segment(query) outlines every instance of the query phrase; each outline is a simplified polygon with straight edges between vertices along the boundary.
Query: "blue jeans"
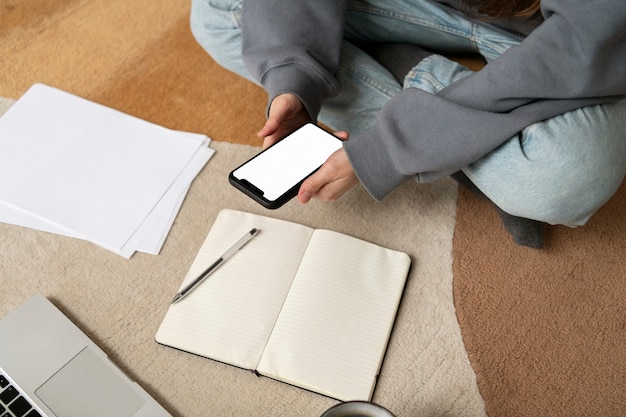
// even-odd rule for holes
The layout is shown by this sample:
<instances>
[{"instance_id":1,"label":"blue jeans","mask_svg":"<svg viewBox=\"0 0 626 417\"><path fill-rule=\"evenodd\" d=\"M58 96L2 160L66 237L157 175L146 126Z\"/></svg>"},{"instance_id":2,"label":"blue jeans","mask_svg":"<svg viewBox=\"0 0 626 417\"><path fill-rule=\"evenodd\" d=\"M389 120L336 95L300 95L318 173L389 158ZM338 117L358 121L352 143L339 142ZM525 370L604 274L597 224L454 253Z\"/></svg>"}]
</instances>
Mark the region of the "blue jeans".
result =
<instances>
[{"instance_id":1,"label":"blue jeans","mask_svg":"<svg viewBox=\"0 0 626 417\"><path fill-rule=\"evenodd\" d=\"M578 226L584 224L618 189L626 173L626 99L616 103L586 107L531 125L496 149L463 169L472 182L503 210L513 215L555 224ZM349 7L339 75L342 88L340 95L324 103L318 120L331 128L356 134L372 126L378 112L392 96L403 88L414 87L434 92L471 73L469 69L440 55L432 55L419 63L406 77L403 86L380 64L350 42L357 41L411 43L444 53L479 53L489 63L521 40L470 21L425 0L352 0ZM201 46L222 66L254 82L241 60L241 32L240 28L241 0L192 0L191 29Z\"/></svg>"}]
</instances>

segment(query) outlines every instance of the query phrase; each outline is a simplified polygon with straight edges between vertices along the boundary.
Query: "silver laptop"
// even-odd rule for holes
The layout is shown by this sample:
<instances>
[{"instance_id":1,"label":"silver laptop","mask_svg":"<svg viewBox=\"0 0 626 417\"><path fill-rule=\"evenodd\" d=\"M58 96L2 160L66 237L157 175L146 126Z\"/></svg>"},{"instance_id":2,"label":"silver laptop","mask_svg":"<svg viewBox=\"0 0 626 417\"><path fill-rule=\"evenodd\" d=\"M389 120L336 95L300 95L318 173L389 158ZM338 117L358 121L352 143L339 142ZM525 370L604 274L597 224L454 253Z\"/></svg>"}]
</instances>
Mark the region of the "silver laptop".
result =
<instances>
[{"instance_id":1,"label":"silver laptop","mask_svg":"<svg viewBox=\"0 0 626 417\"><path fill-rule=\"evenodd\" d=\"M33 417L41 416L56 417L149 417L172 416L136 383L130 380L93 342L44 296L38 295L30 298L15 310L0 321L0 416Z\"/></svg>"}]
</instances>

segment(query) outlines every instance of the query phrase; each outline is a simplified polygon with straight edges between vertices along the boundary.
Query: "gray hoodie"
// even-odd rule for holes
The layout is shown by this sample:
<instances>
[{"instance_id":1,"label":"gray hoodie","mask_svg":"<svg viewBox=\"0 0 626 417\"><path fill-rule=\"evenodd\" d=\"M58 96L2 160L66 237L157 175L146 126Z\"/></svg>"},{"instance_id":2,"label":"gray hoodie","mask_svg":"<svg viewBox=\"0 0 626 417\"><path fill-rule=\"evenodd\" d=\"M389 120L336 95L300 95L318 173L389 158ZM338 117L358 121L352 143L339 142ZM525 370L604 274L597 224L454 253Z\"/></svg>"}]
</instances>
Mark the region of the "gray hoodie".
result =
<instances>
[{"instance_id":1,"label":"gray hoodie","mask_svg":"<svg viewBox=\"0 0 626 417\"><path fill-rule=\"evenodd\" d=\"M488 153L529 125L580 107L616 101L626 94L626 7L623 0L543 0L541 6L542 18L527 22L495 22L498 30L508 30L523 41L480 70L448 86L436 94L413 88L405 89L392 98L379 113L372 128L351 138L343 146L359 179L372 196L379 200L406 180L431 181L459 170ZM323 101L339 93L340 86L335 77L338 67L347 0L286 1L278 0L244 0L242 22L244 64L269 94L269 101L281 93L290 92L300 97L312 118L316 119ZM436 1L444 7L458 9L458 0Z\"/></svg>"}]
</instances>

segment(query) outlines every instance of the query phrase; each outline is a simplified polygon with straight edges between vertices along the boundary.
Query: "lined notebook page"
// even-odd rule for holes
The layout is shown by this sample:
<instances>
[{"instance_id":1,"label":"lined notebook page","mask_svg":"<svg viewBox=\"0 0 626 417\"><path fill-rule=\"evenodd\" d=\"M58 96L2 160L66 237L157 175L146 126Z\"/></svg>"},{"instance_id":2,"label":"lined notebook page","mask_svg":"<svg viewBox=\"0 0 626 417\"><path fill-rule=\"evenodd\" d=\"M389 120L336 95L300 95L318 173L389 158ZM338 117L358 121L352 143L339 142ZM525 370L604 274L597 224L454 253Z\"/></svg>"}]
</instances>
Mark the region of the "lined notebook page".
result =
<instances>
[{"instance_id":1,"label":"lined notebook page","mask_svg":"<svg viewBox=\"0 0 626 417\"><path fill-rule=\"evenodd\" d=\"M367 400L371 398L400 300L410 265L410 258L404 253L394 251L332 231L316 230L312 237L275 328L258 367L259 373L342 400Z\"/></svg>"},{"instance_id":2,"label":"lined notebook page","mask_svg":"<svg viewBox=\"0 0 626 417\"><path fill-rule=\"evenodd\" d=\"M190 269L181 288L196 277L217 259L249 230L256 227L260 233L184 299L170 307L156 335L157 342L247 369L255 368L282 306L313 229L301 225L243 212L225 209L218 216Z\"/></svg>"}]
</instances>

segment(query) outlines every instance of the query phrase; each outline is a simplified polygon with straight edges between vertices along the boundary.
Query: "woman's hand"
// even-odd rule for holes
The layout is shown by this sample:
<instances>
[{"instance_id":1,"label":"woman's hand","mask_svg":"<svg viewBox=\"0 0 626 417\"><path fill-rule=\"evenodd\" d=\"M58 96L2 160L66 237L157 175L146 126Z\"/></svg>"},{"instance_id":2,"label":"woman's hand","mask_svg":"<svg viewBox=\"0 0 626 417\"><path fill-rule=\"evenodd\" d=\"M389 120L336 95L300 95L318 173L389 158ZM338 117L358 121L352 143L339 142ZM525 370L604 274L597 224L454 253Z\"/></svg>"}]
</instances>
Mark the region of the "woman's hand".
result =
<instances>
[{"instance_id":1,"label":"woman's hand","mask_svg":"<svg viewBox=\"0 0 626 417\"><path fill-rule=\"evenodd\" d=\"M286 93L275 97L270 105L269 116L263 128L256 134L260 137L264 139L263 145L263 149L268 147L311 120L309 115L303 104L298 97L292 94Z\"/></svg>"},{"instance_id":2,"label":"woman's hand","mask_svg":"<svg viewBox=\"0 0 626 417\"><path fill-rule=\"evenodd\" d=\"M315 198L325 201L335 201L358 183L358 179L349 161L344 149L342 147L331 155L318 171L304 181L299 189L298 198L301 203L307 203L311 198ZM344 140L348 139L348 132L336 132L335 134Z\"/></svg>"},{"instance_id":3,"label":"woman's hand","mask_svg":"<svg viewBox=\"0 0 626 417\"><path fill-rule=\"evenodd\" d=\"M307 203L312 198L317 198L323 201L333 201L337 199L354 186L358 180L344 150L340 149L331 155L318 171L301 184L298 197L302 203ZM310 117L304 106L298 97L292 94L286 93L276 96L270 106L269 116L264 126L258 133L259 137L264 138L263 149L267 148L306 123L311 121ZM348 140L348 133L343 131L334 133L343 140Z\"/></svg>"}]
</instances>

